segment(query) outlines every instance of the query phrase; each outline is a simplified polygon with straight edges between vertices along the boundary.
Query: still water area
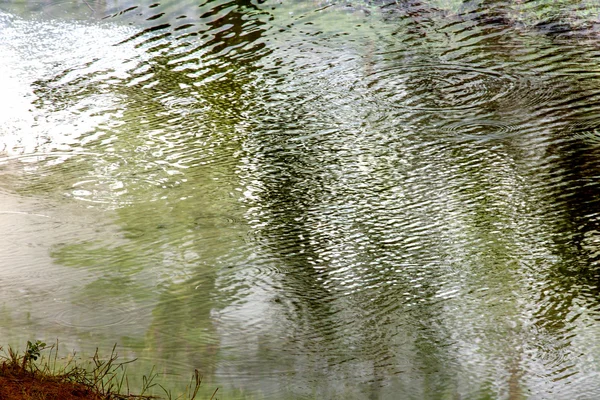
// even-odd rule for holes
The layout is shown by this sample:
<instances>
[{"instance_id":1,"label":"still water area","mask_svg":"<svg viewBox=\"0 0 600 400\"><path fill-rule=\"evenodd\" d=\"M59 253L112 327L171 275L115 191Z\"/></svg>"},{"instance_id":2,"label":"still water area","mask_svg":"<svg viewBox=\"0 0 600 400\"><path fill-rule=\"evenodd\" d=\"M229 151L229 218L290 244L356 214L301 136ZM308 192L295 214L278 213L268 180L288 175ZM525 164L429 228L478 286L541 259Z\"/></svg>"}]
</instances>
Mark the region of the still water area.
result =
<instances>
[{"instance_id":1,"label":"still water area","mask_svg":"<svg viewBox=\"0 0 600 400\"><path fill-rule=\"evenodd\" d=\"M196 368L204 378L198 398L209 398L217 386L220 399L600 399L600 50L599 7L595 2L497 1L288 1L118 0L0 1L0 344L23 350L28 340L58 341L59 354L87 359L96 352L109 356L114 345L121 361L138 359L126 367L133 392L154 366L158 382L173 393L182 392Z\"/></svg>"}]
</instances>

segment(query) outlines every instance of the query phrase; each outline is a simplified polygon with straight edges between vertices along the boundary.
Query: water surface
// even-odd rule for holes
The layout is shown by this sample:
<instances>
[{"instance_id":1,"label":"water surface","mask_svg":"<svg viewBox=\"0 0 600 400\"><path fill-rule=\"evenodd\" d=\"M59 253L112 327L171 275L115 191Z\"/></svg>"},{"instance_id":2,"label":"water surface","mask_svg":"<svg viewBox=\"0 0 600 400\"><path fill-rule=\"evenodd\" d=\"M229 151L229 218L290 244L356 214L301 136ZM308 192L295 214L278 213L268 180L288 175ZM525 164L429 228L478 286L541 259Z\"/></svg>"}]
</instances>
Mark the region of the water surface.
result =
<instances>
[{"instance_id":1,"label":"water surface","mask_svg":"<svg viewBox=\"0 0 600 400\"><path fill-rule=\"evenodd\" d=\"M202 395L208 398L218 386L220 398L471 399L595 398L600 395L599 298L600 215L599 50L592 4L555 10L534 2L370 2L209 2L86 1L76 2L0 2L0 110L0 255L0 335L5 343L22 347L27 340L59 341L60 351L90 357L97 347L108 355L114 343L123 359L139 359L129 366L132 385L155 364L160 384L177 393L197 368L204 377Z\"/></svg>"}]
</instances>

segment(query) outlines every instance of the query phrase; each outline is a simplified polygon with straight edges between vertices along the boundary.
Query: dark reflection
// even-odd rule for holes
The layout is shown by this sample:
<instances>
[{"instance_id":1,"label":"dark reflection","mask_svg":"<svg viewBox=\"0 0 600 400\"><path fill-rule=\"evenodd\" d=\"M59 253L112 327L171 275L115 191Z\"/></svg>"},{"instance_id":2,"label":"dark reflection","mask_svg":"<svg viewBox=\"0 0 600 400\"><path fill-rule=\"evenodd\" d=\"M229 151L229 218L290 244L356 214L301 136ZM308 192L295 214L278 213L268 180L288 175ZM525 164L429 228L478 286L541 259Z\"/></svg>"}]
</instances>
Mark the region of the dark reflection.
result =
<instances>
[{"instance_id":1,"label":"dark reflection","mask_svg":"<svg viewBox=\"0 0 600 400\"><path fill-rule=\"evenodd\" d=\"M591 282L597 281L597 252L594 248L595 236L599 231L600 226L598 216L600 212L600 184L596 178L598 174L598 161L600 157L600 152L597 145L593 143L586 143L582 140L575 138L563 144L559 149L550 149L550 155L559 154L559 159L553 166L554 174L560 178L564 189L557 193L552 193L553 201L557 209L565 213L565 226L557 226L559 232L570 232L570 234L559 236L557 243L566 249L570 247L578 254L577 258L582 258L583 269L575 267L574 272L581 276L587 276Z\"/></svg>"},{"instance_id":2,"label":"dark reflection","mask_svg":"<svg viewBox=\"0 0 600 400\"><path fill-rule=\"evenodd\" d=\"M549 301L553 302L552 310L539 310L543 312L550 312L558 315L567 313L581 295L591 301L596 302L600 293L599 251L598 246L600 227L600 184L596 178L598 174L599 149L597 144L577 137L579 132L568 132L569 137L548 149L548 158L555 159L547 166L549 178L558 180L560 189L549 191L548 196L553 216L560 215L560 222L553 226L555 230L553 239L556 244L558 255L562 261L553 272L558 286L555 294L551 295ZM557 319L556 324L565 328L565 320ZM591 125L584 123L578 124L581 129Z\"/></svg>"}]
</instances>

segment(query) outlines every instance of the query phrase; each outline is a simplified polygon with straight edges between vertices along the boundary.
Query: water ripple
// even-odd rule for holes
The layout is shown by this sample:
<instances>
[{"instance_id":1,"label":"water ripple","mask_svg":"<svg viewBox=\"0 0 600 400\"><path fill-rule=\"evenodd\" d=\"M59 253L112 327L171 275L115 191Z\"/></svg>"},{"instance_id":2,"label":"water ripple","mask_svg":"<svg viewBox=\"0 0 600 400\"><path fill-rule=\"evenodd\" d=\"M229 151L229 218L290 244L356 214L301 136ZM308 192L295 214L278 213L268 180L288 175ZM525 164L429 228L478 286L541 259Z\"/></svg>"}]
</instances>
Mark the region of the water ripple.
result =
<instances>
[{"instance_id":1,"label":"water ripple","mask_svg":"<svg viewBox=\"0 0 600 400\"><path fill-rule=\"evenodd\" d=\"M521 88L523 82L514 76L490 70L451 64L409 63L378 71L369 76L369 87L375 95L383 98L379 101L391 107L430 111L454 111L480 107L503 98Z\"/></svg>"},{"instance_id":2,"label":"water ripple","mask_svg":"<svg viewBox=\"0 0 600 400\"><path fill-rule=\"evenodd\" d=\"M66 305L67 309L61 310L59 305L55 307L59 309L54 315L53 320L57 323L65 326L85 329L105 327L113 325L122 325L126 323L131 323L130 310L113 305L98 305L97 307L70 303Z\"/></svg>"},{"instance_id":3,"label":"water ripple","mask_svg":"<svg viewBox=\"0 0 600 400\"><path fill-rule=\"evenodd\" d=\"M176 369L202 366L208 375L226 377L244 389L271 397L396 398L399 392L413 398L519 398L528 390L542 397L572 398L598 391L596 352L591 345L598 316L599 212L596 50L558 38L515 23L506 1L486 11L473 4L384 1L365 5L217 1L199 2L148 2L109 4L105 22L131 26L106 41L106 30L91 31L100 51L87 51L86 28L77 24L80 47L68 43L70 25L44 23L48 30L2 17L7 63L2 70L10 78L9 97L30 96L8 110L35 108L39 115L3 120L1 171L2 190L49 203L48 208L4 208L0 213L6 231L5 254L21 266L46 246L29 268L3 269L3 291L19 294L11 279L51 282L64 297L54 296L50 322L76 334L86 330L133 338L149 360L176 360ZM47 50L34 39L46 30L70 45ZM31 72L21 60L28 51L50 61ZM45 212L57 204L66 204L63 220ZM46 229L53 234L69 231L50 240L37 234ZM80 298L71 299L69 285L81 289ZM109 301L87 304L93 294ZM106 226L89 216L96 211ZM8 52L6 36L16 43Z\"/></svg>"},{"instance_id":4,"label":"water ripple","mask_svg":"<svg viewBox=\"0 0 600 400\"><path fill-rule=\"evenodd\" d=\"M442 132L447 132L452 135L451 137L460 140L464 139L469 140L471 139L482 140L505 139L518 133L514 132L519 129L519 125L513 125L500 121L488 119L476 119L474 120L467 120L457 121L445 124L441 128Z\"/></svg>"}]
</instances>

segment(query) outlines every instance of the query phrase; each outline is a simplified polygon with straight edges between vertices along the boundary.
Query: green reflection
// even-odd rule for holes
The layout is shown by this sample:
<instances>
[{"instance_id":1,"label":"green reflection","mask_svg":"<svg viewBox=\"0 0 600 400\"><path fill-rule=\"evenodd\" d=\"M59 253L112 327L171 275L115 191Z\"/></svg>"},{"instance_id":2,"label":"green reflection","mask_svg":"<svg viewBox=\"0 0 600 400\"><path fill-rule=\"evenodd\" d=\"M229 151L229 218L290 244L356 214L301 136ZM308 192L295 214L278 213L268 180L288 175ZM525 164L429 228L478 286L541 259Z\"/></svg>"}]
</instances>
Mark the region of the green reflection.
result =
<instances>
[{"instance_id":1,"label":"green reflection","mask_svg":"<svg viewBox=\"0 0 600 400\"><path fill-rule=\"evenodd\" d=\"M27 196L66 197L104 211L112 229L105 222L94 239L56 244L51 253L55 263L88 272L86 283L73 288L70 304L58 320L70 326L71 334L93 347L106 347L115 342L126 347L126 353L141 359L129 367L133 385L156 363L164 385L175 392L184 385L195 368L205 377L201 395L210 395L219 384L214 375L219 355L219 339L214 328L212 312L228 302L214 287L218 272L244 256L247 232L239 202L239 181L236 175L241 140L248 131L241 119L252 104L255 89L252 64L260 58L259 48L251 45L261 36L260 19L252 17L257 11L250 3L224 7L214 2L222 17L211 21L199 19L202 10L183 7L172 8L173 12L195 12L193 28L187 28L188 40L169 41L155 35L133 37L144 50L138 63L124 79L109 78L96 85L93 80L108 74L103 69L77 75L68 71L35 83L36 106L50 113L72 109L77 112L89 97L113 99L96 111L109 118L97 128L81 134L72 157L67 150L62 158L44 157L30 170L24 172L29 180L18 183L18 192ZM207 64L200 72L187 66L191 63ZM103 316L108 326L101 329L95 323ZM92 70L103 67L92 60L86 66ZM220 54L227 49L236 49L227 56ZM52 143L64 150L66 143ZM151 10L156 13L169 4Z\"/></svg>"},{"instance_id":2,"label":"green reflection","mask_svg":"<svg viewBox=\"0 0 600 400\"><path fill-rule=\"evenodd\" d=\"M84 277L69 294L65 312L55 317L70 335L88 343L108 345L117 340L141 361L131 374L140 376L157 363L162 378L176 388L195 367L206 376L206 393L223 383L240 389L231 396L358 398L391 398L401 392L405 398L524 398L528 389L549 392L563 380L561 367L578 372L598 369L575 352L590 343L597 291L598 186L594 164L596 148L563 136L568 121L592 120L580 98L593 100L594 84L582 85L571 65L594 66L580 51L554 63L546 75L529 48L554 58L562 54L550 38L519 33L509 40L496 25L484 26L470 20L448 24L446 20L406 13L396 27L388 19L374 28L353 29L360 23L377 21L367 16L338 18L339 8L315 11L312 5L285 5L273 11L274 22L253 3L209 2L197 7L164 3L111 10L115 22L138 21L142 30L114 47L132 46L124 77L92 60L81 65L96 71L72 69L35 83L36 107L49 113L89 107L109 119L74 140L51 144L63 155L45 155L25 169L16 190L24 197L36 196L102 212L104 221L95 234L52 245L52 259ZM506 89L511 97L477 96L481 92ZM88 98L107 100L97 108L83 105ZM456 2L435 2L449 8L457 19ZM474 95L465 102L453 84ZM534 97L557 83L546 98ZM420 35L426 21L430 35ZM492 37L467 39L492 32ZM507 63L506 74L496 71ZM564 104L578 104L576 112Z\"/></svg>"}]
</instances>

